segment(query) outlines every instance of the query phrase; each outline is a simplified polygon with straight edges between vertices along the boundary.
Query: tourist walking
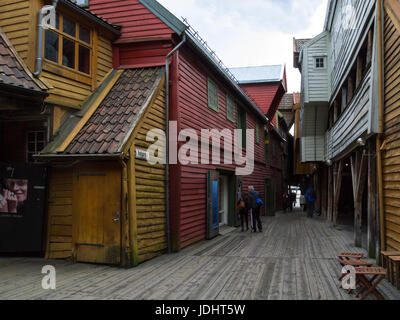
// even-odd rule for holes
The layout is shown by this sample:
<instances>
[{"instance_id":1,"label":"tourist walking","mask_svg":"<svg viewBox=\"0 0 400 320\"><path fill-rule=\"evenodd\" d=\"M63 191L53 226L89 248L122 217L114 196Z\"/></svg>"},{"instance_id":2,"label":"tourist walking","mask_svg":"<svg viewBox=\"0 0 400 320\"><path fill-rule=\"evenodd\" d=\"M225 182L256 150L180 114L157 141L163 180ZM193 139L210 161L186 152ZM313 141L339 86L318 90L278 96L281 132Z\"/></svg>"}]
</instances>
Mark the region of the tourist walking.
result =
<instances>
[{"instance_id":1,"label":"tourist walking","mask_svg":"<svg viewBox=\"0 0 400 320\"><path fill-rule=\"evenodd\" d=\"M244 199L240 199L238 202L238 213L241 223L241 232L244 232L244 223L246 223L246 231L249 231L248 214L249 211L248 204Z\"/></svg>"},{"instance_id":2,"label":"tourist walking","mask_svg":"<svg viewBox=\"0 0 400 320\"><path fill-rule=\"evenodd\" d=\"M316 194L314 189L313 186L310 186L307 191L305 196L307 203L307 215L309 218L313 218L316 199Z\"/></svg>"},{"instance_id":3,"label":"tourist walking","mask_svg":"<svg viewBox=\"0 0 400 320\"><path fill-rule=\"evenodd\" d=\"M260 216L260 209L261 209L259 198L261 201L260 197L260 193L256 191L255 190L253 186L249 186L248 191L249 189L248 198L248 204L250 212L251 220L251 225L252 231L253 233L257 232L257 226L260 233L261 231L262 233L262 224Z\"/></svg>"}]
</instances>

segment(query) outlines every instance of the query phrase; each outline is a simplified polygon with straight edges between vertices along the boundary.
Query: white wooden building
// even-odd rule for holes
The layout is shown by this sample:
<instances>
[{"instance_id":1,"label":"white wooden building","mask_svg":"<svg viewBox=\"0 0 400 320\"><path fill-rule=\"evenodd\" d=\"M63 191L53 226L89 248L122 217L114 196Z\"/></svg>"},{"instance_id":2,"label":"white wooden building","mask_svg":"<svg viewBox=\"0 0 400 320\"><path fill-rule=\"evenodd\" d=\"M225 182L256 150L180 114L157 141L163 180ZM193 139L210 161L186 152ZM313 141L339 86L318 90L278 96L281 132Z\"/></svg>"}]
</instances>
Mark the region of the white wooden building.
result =
<instances>
[{"instance_id":1,"label":"white wooden building","mask_svg":"<svg viewBox=\"0 0 400 320\"><path fill-rule=\"evenodd\" d=\"M376 191L376 174L374 168L376 145L375 138L379 128L377 82L378 65L377 60L377 16L378 12L376 0L329 0L324 29L322 33L303 44L296 64L302 75L300 128L301 134L301 161L314 163L317 170L314 182L322 194L320 207L324 215L336 225L344 211L351 211L354 216L355 242L357 246L363 245L362 229L368 226L368 247L371 257L375 255L377 244L376 226L377 220L376 197L364 197L368 182L370 192ZM345 205L353 206L352 210L348 210Z\"/></svg>"}]
</instances>

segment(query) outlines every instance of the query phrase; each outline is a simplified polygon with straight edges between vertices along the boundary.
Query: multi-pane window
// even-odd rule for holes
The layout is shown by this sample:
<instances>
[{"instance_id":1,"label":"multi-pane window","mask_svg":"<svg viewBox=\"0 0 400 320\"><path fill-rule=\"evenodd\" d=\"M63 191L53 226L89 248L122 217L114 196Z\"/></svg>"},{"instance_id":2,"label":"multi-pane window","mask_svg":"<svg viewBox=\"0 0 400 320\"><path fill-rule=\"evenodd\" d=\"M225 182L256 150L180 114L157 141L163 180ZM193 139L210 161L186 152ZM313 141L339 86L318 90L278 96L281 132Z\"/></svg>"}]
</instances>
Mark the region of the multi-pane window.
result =
<instances>
[{"instance_id":1,"label":"multi-pane window","mask_svg":"<svg viewBox=\"0 0 400 320\"><path fill-rule=\"evenodd\" d=\"M76 22L61 14L57 14L56 19L56 28L50 28L45 31L44 48L44 55L45 59L52 61L60 65L88 74L90 74L91 57L92 49L92 41L91 30L83 25Z\"/></svg>"},{"instance_id":2,"label":"multi-pane window","mask_svg":"<svg viewBox=\"0 0 400 320\"><path fill-rule=\"evenodd\" d=\"M270 139L269 135L267 131L265 131L265 160L268 164L269 158L269 153L270 143Z\"/></svg>"},{"instance_id":3,"label":"multi-pane window","mask_svg":"<svg viewBox=\"0 0 400 320\"><path fill-rule=\"evenodd\" d=\"M260 144L260 129L259 124L260 123L256 122L255 132L256 138L256 143L259 144Z\"/></svg>"},{"instance_id":4,"label":"multi-pane window","mask_svg":"<svg viewBox=\"0 0 400 320\"><path fill-rule=\"evenodd\" d=\"M226 97L226 103L227 115L227 119L233 122L235 121L234 108L234 101L228 94Z\"/></svg>"},{"instance_id":5,"label":"multi-pane window","mask_svg":"<svg viewBox=\"0 0 400 320\"><path fill-rule=\"evenodd\" d=\"M247 116L246 111L242 108L238 106L237 109L237 128L242 130L242 138L241 145L244 150L247 146Z\"/></svg>"},{"instance_id":6,"label":"multi-pane window","mask_svg":"<svg viewBox=\"0 0 400 320\"><path fill-rule=\"evenodd\" d=\"M315 58L316 69L317 68L325 68L325 59L322 57L317 57L319 58Z\"/></svg>"},{"instance_id":7,"label":"multi-pane window","mask_svg":"<svg viewBox=\"0 0 400 320\"><path fill-rule=\"evenodd\" d=\"M219 111L219 107L218 92L218 86L215 84L216 83L209 78L208 79L208 104L209 108L210 108L217 112Z\"/></svg>"},{"instance_id":8,"label":"multi-pane window","mask_svg":"<svg viewBox=\"0 0 400 320\"><path fill-rule=\"evenodd\" d=\"M33 155L37 154L44 149L46 141L45 131L29 131L27 134L27 161L29 162L34 162Z\"/></svg>"}]
</instances>

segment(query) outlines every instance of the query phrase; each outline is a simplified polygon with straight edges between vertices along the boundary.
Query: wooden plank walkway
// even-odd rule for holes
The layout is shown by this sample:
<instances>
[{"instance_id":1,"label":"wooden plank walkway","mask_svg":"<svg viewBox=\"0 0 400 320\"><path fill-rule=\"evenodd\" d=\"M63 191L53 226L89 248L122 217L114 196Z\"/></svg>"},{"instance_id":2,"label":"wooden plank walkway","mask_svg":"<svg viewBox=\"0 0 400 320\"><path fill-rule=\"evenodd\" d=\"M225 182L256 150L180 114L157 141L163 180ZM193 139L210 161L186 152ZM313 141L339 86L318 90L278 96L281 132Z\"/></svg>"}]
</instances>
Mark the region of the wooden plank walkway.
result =
<instances>
[{"instance_id":1,"label":"wooden plank walkway","mask_svg":"<svg viewBox=\"0 0 400 320\"><path fill-rule=\"evenodd\" d=\"M48 260L33 258L0 258L0 299L87 299L182 300L186 299L197 300L282 300L354 300L355 298L339 288L338 280L340 269L336 256L341 251L360 251L353 247L352 233L336 230L320 219L308 220L302 212L282 213L273 218L263 218L264 232L255 234L233 231L210 241L205 241L184 250L178 254L164 255L133 269L128 270L104 266L84 264L73 264L66 261ZM56 267L57 275L57 288L53 291L46 291L41 288L42 275L41 270L44 265L52 265ZM400 293L385 280L379 287L387 300L400 300Z\"/></svg>"}]
</instances>

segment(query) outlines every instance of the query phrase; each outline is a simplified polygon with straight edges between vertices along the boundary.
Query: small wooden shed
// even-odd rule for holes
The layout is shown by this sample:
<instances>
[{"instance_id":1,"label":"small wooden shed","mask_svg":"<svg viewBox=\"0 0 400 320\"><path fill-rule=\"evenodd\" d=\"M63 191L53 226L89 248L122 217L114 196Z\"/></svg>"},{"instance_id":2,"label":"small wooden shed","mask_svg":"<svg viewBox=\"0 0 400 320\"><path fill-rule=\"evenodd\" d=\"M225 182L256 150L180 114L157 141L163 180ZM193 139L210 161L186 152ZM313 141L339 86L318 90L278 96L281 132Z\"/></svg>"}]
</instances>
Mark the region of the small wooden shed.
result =
<instances>
[{"instance_id":1,"label":"small wooden shed","mask_svg":"<svg viewBox=\"0 0 400 320\"><path fill-rule=\"evenodd\" d=\"M131 267L162 253L167 249L165 205L165 165L150 165L143 157L151 143L146 142L147 130L156 129L165 130L165 70L161 67L112 71L103 83L85 103L82 109L65 120L51 142L38 158L48 161L50 167L49 178L47 237L46 258L71 258L77 262L102 263Z\"/></svg>"}]
</instances>

